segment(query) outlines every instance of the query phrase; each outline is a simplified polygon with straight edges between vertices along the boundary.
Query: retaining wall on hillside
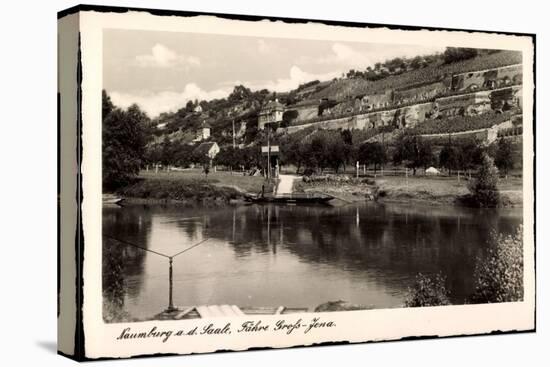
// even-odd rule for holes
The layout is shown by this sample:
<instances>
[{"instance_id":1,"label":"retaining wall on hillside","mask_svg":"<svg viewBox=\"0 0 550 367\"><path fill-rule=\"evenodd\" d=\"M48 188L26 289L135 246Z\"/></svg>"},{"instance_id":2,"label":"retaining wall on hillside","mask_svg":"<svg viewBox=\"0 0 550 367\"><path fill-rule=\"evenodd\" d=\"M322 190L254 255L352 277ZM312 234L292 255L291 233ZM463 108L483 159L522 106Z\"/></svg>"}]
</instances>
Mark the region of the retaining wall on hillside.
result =
<instances>
[{"instance_id":1,"label":"retaining wall on hillside","mask_svg":"<svg viewBox=\"0 0 550 367\"><path fill-rule=\"evenodd\" d=\"M460 115L478 115L493 110L502 110L504 106L521 108L522 85L516 85L495 90L486 90L437 98L434 102L427 102L380 111L349 114L345 116L291 126L287 128L287 132L292 133L311 126L326 129L368 129L391 125L397 128L408 127L413 127L428 119L432 119L438 116L449 117Z\"/></svg>"}]
</instances>

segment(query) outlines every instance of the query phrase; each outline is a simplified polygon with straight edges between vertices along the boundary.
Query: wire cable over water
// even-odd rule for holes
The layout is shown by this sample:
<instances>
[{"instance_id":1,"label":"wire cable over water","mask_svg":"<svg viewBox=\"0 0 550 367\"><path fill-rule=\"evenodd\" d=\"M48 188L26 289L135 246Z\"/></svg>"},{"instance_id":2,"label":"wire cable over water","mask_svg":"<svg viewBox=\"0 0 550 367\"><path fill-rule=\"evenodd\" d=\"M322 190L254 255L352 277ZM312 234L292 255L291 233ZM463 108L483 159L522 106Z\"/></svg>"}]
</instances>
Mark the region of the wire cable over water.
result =
<instances>
[{"instance_id":1,"label":"wire cable over water","mask_svg":"<svg viewBox=\"0 0 550 367\"><path fill-rule=\"evenodd\" d=\"M103 235L104 237L123 244L127 245L146 251L154 253L158 255L166 258L171 259L184 253L203 244L209 240L210 240L210 238L206 238L195 244L173 255L169 255L140 246L125 240L120 239L110 235L104 234Z\"/></svg>"}]
</instances>

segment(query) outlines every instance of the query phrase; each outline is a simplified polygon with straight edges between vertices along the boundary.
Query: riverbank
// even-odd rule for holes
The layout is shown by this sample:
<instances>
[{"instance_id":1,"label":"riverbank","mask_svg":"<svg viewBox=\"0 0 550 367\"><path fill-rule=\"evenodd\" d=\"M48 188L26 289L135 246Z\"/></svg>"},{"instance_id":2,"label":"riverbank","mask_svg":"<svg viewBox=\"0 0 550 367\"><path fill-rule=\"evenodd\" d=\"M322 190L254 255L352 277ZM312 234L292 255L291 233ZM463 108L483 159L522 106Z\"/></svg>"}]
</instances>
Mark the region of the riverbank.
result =
<instances>
[{"instance_id":1,"label":"riverbank","mask_svg":"<svg viewBox=\"0 0 550 367\"><path fill-rule=\"evenodd\" d=\"M143 171L133 183L117 190L116 194L122 196L127 203L182 203L191 202L228 203L234 201L242 201L246 195L255 194L262 191L262 184L266 193L273 189L273 183L268 184L262 176L245 176L239 173L221 172L212 172L206 177L201 170L193 170L162 172Z\"/></svg>"},{"instance_id":2,"label":"riverbank","mask_svg":"<svg viewBox=\"0 0 550 367\"><path fill-rule=\"evenodd\" d=\"M407 177L395 176L385 176L369 179L353 179L337 181L333 180L317 180L309 182L299 181L295 182L295 191L302 192L323 192L334 196L344 202L358 202L368 200L376 200L380 202L397 203L419 203L431 205L460 205L460 198L468 194L467 179L463 177L459 180L455 177L437 176L411 176ZM522 198L522 179L517 177L510 177L506 179L502 178L498 185L501 195L502 207L521 207L523 203Z\"/></svg>"},{"instance_id":3,"label":"riverbank","mask_svg":"<svg viewBox=\"0 0 550 367\"><path fill-rule=\"evenodd\" d=\"M339 178L338 176L327 176L326 179L320 178L315 178L309 181L299 180L294 180L294 192L304 193L311 192L321 192L335 197L337 201L333 200L330 204L334 204L339 201L345 203L362 202L366 200L376 200L378 188L375 184L374 180L370 179L343 179L343 176Z\"/></svg>"},{"instance_id":4,"label":"riverbank","mask_svg":"<svg viewBox=\"0 0 550 367\"><path fill-rule=\"evenodd\" d=\"M461 205L461 199L470 193L467 187L468 181L465 177L459 179L456 177L434 176L419 176L399 177L394 176L390 177L377 178L376 183L378 187L378 200L382 202L390 202L403 203L420 202L431 205ZM498 187L501 198L502 206L507 207L521 207L523 203L522 196L522 182L521 178L513 177L506 179L502 178L499 182Z\"/></svg>"}]
</instances>

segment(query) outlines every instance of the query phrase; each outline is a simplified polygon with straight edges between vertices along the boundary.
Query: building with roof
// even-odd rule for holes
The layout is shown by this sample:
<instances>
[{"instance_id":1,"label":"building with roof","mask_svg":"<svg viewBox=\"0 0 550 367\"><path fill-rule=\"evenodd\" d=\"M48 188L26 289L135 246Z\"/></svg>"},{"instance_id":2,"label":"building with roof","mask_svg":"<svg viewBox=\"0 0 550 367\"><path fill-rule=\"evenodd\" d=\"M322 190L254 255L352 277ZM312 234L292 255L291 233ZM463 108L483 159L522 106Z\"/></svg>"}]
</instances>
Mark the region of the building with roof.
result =
<instances>
[{"instance_id":1,"label":"building with roof","mask_svg":"<svg viewBox=\"0 0 550 367\"><path fill-rule=\"evenodd\" d=\"M203 157L208 158L212 161L220 151L220 148L216 142L203 142L196 147L193 152L193 155L197 157Z\"/></svg>"},{"instance_id":2,"label":"building with roof","mask_svg":"<svg viewBox=\"0 0 550 367\"><path fill-rule=\"evenodd\" d=\"M211 128L210 124L206 121L203 121L203 122L196 132L196 138L193 140L196 142L202 141L208 139L211 135Z\"/></svg>"},{"instance_id":3,"label":"building with roof","mask_svg":"<svg viewBox=\"0 0 550 367\"><path fill-rule=\"evenodd\" d=\"M262 108L259 113L258 122L258 129L263 130L266 124L277 123L281 122L284 110L284 106L276 98L275 101L271 101L266 104Z\"/></svg>"}]
</instances>

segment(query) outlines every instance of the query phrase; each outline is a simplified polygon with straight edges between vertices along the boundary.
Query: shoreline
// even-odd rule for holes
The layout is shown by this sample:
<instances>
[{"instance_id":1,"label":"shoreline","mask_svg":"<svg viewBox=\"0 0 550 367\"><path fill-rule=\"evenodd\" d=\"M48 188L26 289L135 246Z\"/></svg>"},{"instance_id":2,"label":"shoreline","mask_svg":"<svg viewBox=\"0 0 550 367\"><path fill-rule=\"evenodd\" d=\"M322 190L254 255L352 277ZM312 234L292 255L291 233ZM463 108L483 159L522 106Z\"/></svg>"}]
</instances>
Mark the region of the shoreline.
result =
<instances>
[{"instance_id":1,"label":"shoreline","mask_svg":"<svg viewBox=\"0 0 550 367\"><path fill-rule=\"evenodd\" d=\"M419 204L433 206L477 207L465 204L465 199L469 193L466 180L457 181L455 178L443 177L412 176L408 178L392 176L370 179L362 178L343 181L337 178L333 181L299 182L296 186L297 192L322 192L333 196L341 201L348 203L371 201L382 203L409 204L415 205ZM521 185L517 180L502 181L499 185L501 204L496 208L523 208L523 201Z\"/></svg>"},{"instance_id":2,"label":"shoreline","mask_svg":"<svg viewBox=\"0 0 550 367\"><path fill-rule=\"evenodd\" d=\"M391 203L416 205L470 207L463 200L469 193L466 179L459 180L444 176L411 176L407 177L389 176L374 178L356 178L345 176L328 176L307 181L300 179L293 180L292 192L319 192L335 196L330 205L339 206L354 203L368 202ZM263 177L239 176L221 172L210 175L207 180L204 176L174 173L158 174L160 175L143 174L132 183L113 192L113 194L123 199L122 205L143 205L152 204L193 206L198 205L215 206L244 204L246 195L254 195L264 187L265 191L272 191L276 183L265 181ZM521 178L514 177L499 182L501 203L497 208L522 208L523 204Z\"/></svg>"}]
</instances>

